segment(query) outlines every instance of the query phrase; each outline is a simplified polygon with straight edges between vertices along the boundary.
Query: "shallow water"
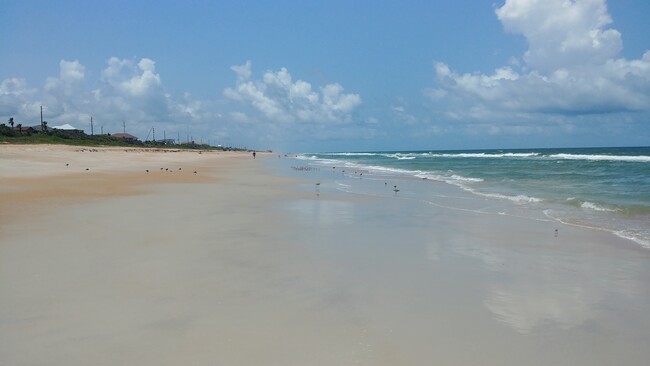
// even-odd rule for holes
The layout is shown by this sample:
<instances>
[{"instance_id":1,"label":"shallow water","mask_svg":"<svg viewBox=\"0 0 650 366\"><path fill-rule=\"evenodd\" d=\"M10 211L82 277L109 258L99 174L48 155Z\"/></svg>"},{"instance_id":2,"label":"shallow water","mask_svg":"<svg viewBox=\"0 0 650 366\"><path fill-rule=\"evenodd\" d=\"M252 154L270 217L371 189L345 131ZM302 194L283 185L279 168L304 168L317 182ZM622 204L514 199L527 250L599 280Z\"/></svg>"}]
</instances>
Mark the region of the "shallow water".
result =
<instances>
[{"instance_id":1,"label":"shallow water","mask_svg":"<svg viewBox=\"0 0 650 366\"><path fill-rule=\"evenodd\" d=\"M325 169L336 167L350 177L360 177L365 173L364 178L384 180L405 180L417 178L444 183L482 199L509 202L519 206L516 211L521 212L524 207L534 216L541 214L547 218L568 225L585 226L605 230L634 242L641 246L650 248L650 148L646 147L627 148L541 149L513 150L449 151L337 153L302 154L296 157L297 163Z\"/></svg>"}]
</instances>

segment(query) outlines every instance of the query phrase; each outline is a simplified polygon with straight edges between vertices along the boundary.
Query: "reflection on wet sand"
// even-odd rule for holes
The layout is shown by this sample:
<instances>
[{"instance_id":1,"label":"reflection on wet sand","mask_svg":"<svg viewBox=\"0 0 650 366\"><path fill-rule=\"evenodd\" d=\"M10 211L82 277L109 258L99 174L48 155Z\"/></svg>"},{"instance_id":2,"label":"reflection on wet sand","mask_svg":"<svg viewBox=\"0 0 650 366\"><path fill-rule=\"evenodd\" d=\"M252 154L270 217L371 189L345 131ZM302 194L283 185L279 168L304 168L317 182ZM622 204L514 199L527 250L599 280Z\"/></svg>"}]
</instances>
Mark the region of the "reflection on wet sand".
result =
<instances>
[{"instance_id":1,"label":"reflection on wet sand","mask_svg":"<svg viewBox=\"0 0 650 366\"><path fill-rule=\"evenodd\" d=\"M304 200L294 200L287 203L286 206L288 210L295 214L296 219L306 223L327 226L344 225L353 223L353 214L354 204L351 202L322 199Z\"/></svg>"},{"instance_id":2,"label":"reflection on wet sand","mask_svg":"<svg viewBox=\"0 0 650 366\"><path fill-rule=\"evenodd\" d=\"M521 333L528 333L545 326L554 326L564 329L578 327L607 314L603 314L604 309L609 308L609 302L618 301L622 298L634 299L643 289L636 275L639 263L633 261L590 256L570 255L546 255L525 250L515 251L508 249L473 245L467 242L454 242L453 251L458 254L480 260L484 268L491 272L498 272L499 276L485 276L491 280L486 285L485 307L493 313L496 319Z\"/></svg>"}]
</instances>

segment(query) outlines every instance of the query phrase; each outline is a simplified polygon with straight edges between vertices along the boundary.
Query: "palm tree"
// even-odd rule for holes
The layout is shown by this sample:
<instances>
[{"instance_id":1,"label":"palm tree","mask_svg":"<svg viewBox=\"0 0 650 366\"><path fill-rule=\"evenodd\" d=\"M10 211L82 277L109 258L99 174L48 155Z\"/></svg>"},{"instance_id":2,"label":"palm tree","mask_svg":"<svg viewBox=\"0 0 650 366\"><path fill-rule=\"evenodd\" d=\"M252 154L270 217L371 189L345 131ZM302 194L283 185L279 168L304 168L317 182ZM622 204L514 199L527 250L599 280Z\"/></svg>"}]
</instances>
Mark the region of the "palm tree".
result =
<instances>
[{"instance_id":1,"label":"palm tree","mask_svg":"<svg viewBox=\"0 0 650 366\"><path fill-rule=\"evenodd\" d=\"M14 124L14 118L12 117L9 118L9 123L12 128L13 128Z\"/></svg>"},{"instance_id":2,"label":"palm tree","mask_svg":"<svg viewBox=\"0 0 650 366\"><path fill-rule=\"evenodd\" d=\"M18 128L20 134L22 134L22 124L17 124L17 128Z\"/></svg>"}]
</instances>

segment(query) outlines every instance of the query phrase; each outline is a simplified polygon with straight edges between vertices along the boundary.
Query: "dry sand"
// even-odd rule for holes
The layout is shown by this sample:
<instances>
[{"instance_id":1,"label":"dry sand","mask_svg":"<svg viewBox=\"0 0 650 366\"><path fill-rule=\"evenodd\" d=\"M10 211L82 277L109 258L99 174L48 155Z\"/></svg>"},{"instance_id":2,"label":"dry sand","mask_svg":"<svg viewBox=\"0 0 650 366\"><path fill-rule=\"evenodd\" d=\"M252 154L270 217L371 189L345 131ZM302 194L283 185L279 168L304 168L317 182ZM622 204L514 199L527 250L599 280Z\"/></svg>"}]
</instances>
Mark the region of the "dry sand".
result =
<instances>
[{"instance_id":1,"label":"dry sand","mask_svg":"<svg viewBox=\"0 0 650 366\"><path fill-rule=\"evenodd\" d=\"M334 192L332 181L324 180L316 197L312 172L291 179L273 172L289 170L289 164L268 156L253 160L249 154L226 153L170 152L112 148L92 150L58 146L0 146L0 365L550 365L645 365L650 357L647 341L650 337L650 252L601 232L563 227L557 239L549 223L447 210L392 197L360 197Z\"/></svg>"}]
</instances>

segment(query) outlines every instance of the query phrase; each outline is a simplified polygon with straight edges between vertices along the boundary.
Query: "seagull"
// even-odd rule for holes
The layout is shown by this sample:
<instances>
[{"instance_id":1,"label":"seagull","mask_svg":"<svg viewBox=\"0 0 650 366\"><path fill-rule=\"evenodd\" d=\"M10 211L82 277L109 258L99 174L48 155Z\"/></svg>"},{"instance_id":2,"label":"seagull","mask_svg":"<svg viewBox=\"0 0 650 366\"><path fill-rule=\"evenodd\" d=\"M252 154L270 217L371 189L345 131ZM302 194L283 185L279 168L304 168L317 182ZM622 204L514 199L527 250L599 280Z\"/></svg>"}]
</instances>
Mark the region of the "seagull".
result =
<instances>
[{"instance_id":1,"label":"seagull","mask_svg":"<svg viewBox=\"0 0 650 366\"><path fill-rule=\"evenodd\" d=\"M397 192L401 191L398 189L394 189L393 192L394 190L396 196Z\"/></svg>"}]
</instances>

